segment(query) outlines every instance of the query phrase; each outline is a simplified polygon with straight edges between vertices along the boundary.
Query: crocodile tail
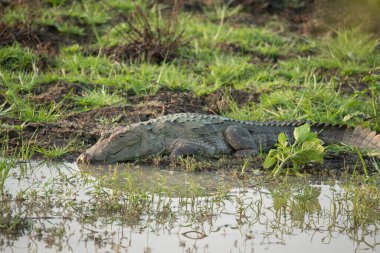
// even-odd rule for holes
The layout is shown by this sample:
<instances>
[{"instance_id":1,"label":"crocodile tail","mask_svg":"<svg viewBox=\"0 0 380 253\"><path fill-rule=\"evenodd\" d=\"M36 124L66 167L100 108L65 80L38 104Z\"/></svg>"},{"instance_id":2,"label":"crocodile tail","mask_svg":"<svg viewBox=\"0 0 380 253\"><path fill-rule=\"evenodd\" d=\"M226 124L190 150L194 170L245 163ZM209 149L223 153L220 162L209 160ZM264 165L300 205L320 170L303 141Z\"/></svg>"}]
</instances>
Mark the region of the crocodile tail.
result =
<instances>
[{"instance_id":1,"label":"crocodile tail","mask_svg":"<svg viewBox=\"0 0 380 253\"><path fill-rule=\"evenodd\" d=\"M373 151L380 154L380 134L378 134L374 131L369 130L371 129L360 127L343 129L343 126L330 126L326 125L321 129L319 129L319 137L325 142L329 144L334 143L340 143L351 146L359 148L359 149Z\"/></svg>"},{"instance_id":2,"label":"crocodile tail","mask_svg":"<svg viewBox=\"0 0 380 253\"><path fill-rule=\"evenodd\" d=\"M380 134L378 134L374 131L371 131L371 130L367 128L363 128L359 126L354 129L346 129L341 142L344 144L360 148L360 149L371 150L371 151L380 152Z\"/></svg>"}]
</instances>

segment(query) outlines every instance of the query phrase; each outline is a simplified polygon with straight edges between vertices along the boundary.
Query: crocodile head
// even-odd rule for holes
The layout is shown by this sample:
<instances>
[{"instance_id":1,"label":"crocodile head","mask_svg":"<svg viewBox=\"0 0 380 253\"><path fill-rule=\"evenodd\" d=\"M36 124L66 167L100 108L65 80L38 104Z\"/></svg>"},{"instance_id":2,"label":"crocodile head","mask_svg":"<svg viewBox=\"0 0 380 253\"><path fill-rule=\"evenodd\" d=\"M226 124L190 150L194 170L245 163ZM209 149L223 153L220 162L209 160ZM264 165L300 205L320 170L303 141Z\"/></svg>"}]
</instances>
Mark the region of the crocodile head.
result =
<instances>
[{"instance_id":1,"label":"crocodile head","mask_svg":"<svg viewBox=\"0 0 380 253\"><path fill-rule=\"evenodd\" d=\"M119 129L115 131L102 133L101 137L98 142L88 149L77 158L77 163L112 163L133 160L146 155L149 155L150 150L149 143L149 132L143 127L136 126L132 127L128 127Z\"/></svg>"}]
</instances>

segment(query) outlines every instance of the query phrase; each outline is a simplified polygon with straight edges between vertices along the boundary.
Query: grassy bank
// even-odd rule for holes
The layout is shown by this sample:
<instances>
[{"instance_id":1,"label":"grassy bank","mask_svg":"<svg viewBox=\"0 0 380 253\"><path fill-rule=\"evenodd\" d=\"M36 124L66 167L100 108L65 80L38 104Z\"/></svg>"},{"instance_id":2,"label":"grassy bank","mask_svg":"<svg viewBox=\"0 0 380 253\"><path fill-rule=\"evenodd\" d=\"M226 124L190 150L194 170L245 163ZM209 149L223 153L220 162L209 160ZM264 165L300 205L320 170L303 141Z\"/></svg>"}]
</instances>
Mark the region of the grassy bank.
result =
<instances>
[{"instance_id":1,"label":"grassy bank","mask_svg":"<svg viewBox=\"0 0 380 253\"><path fill-rule=\"evenodd\" d=\"M257 13L251 11L253 7L222 3L185 5L157 2L148 4L144 1L126 2L114 1L40 1L11 3L4 6L0 21L0 128L9 153L19 153L23 157L73 158L81 151L95 142L101 131L120 125L136 122L169 113L182 112L215 113L238 119L257 120L307 120L353 126L361 125L379 131L380 53L378 35L367 33L366 29L347 27L316 35L295 30L292 22L283 15L300 6L286 5L275 7L276 15L269 15L266 9Z\"/></svg>"}]
</instances>

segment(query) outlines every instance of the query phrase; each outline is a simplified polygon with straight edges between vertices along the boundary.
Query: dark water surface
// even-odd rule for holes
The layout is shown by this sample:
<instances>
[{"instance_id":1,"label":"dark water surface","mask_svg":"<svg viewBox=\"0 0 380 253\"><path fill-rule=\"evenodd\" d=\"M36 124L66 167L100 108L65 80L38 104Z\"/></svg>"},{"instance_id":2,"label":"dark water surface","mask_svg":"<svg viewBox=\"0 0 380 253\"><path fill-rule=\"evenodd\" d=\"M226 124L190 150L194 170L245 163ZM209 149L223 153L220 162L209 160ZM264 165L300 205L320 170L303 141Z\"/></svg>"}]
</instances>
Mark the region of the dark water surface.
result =
<instances>
[{"instance_id":1,"label":"dark water surface","mask_svg":"<svg viewBox=\"0 0 380 253\"><path fill-rule=\"evenodd\" d=\"M0 252L265 252L380 252L380 241L379 228L380 212L377 206L370 210L361 210L355 203L358 192L348 193L348 188L339 181L333 180L326 181L309 178L290 178L287 183L273 181L266 182L258 175L242 180L229 174L210 172L199 173L162 170L146 167L134 167L130 166L78 168L75 164L66 163L62 164L30 163L13 168L5 184L8 198L0 203L9 206L9 218L15 220L18 216L24 223L12 234L0 230Z\"/></svg>"}]
</instances>

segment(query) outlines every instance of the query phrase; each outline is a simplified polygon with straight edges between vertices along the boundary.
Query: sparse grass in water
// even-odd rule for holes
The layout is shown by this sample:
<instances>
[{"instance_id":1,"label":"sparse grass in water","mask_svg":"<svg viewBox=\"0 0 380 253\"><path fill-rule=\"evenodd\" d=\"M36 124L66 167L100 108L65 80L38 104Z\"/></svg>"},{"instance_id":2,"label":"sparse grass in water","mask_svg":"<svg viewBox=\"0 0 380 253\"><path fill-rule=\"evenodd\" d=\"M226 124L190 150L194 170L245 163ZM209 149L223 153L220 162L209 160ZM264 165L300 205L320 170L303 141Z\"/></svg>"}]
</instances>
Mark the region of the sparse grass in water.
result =
<instances>
[{"instance_id":1,"label":"sparse grass in water","mask_svg":"<svg viewBox=\"0 0 380 253\"><path fill-rule=\"evenodd\" d=\"M379 215L378 211L380 206L380 193L378 185L379 181L378 175L370 177L363 176L359 174L352 174L345 184L344 186L345 190L343 198L347 205L352 207L348 216L354 227L356 229L369 224L375 224L379 222Z\"/></svg>"},{"instance_id":2,"label":"sparse grass in water","mask_svg":"<svg viewBox=\"0 0 380 253\"><path fill-rule=\"evenodd\" d=\"M10 170L15 164L13 161L6 158L0 158L0 195L2 196L4 188L4 186L5 182L9 175Z\"/></svg>"},{"instance_id":3,"label":"sparse grass in water","mask_svg":"<svg viewBox=\"0 0 380 253\"><path fill-rule=\"evenodd\" d=\"M1 148L0 163L0 201L1 201L3 197L4 185L9 175L10 169L15 166L15 161L13 157L9 157L8 153L7 155L8 149L8 141L7 136L3 137L1 145L2 149Z\"/></svg>"}]
</instances>

